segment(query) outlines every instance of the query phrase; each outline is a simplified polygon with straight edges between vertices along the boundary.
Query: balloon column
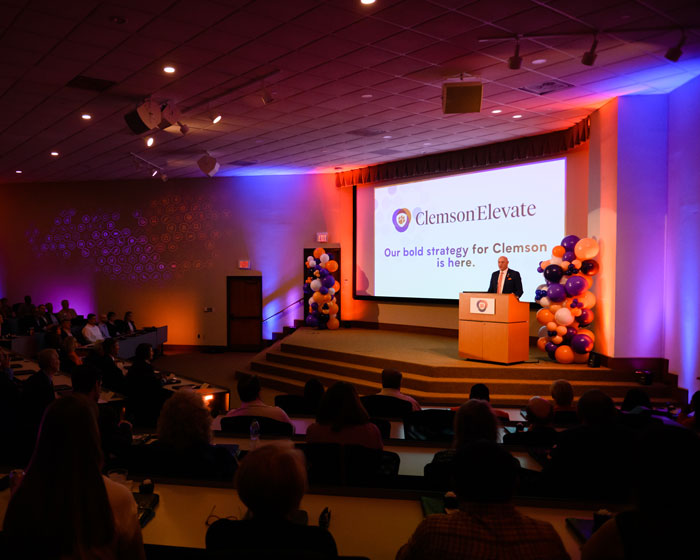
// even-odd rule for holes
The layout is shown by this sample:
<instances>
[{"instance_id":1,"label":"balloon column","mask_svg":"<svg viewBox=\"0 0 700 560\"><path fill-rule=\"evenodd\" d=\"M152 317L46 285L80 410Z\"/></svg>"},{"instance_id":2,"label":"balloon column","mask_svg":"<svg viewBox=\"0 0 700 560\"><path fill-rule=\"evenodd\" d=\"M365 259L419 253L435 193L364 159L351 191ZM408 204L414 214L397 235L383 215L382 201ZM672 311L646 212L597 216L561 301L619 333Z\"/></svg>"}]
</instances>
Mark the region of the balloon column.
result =
<instances>
[{"instance_id":1,"label":"balloon column","mask_svg":"<svg viewBox=\"0 0 700 560\"><path fill-rule=\"evenodd\" d=\"M546 282L537 287L535 299L542 307L537 313L536 317L541 326L537 344L540 349L546 351L551 358L562 364L575 363L586 363L595 341L594 333L588 328L594 319L593 308L596 302L595 296L590 290L595 275L599 272L600 267L595 258L599 251L597 240L569 235L562 240L561 245L554 246L550 260L540 262L537 272L544 274Z\"/></svg>"},{"instance_id":2,"label":"balloon column","mask_svg":"<svg viewBox=\"0 0 700 560\"><path fill-rule=\"evenodd\" d=\"M338 270L338 263L322 248L316 248L311 256L307 258L305 265L308 270L304 286L304 293L311 296L309 300L309 313L306 317L305 321L308 326L334 330L339 328L339 322L337 315L339 308L335 297L341 287L332 274Z\"/></svg>"}]
</instances>

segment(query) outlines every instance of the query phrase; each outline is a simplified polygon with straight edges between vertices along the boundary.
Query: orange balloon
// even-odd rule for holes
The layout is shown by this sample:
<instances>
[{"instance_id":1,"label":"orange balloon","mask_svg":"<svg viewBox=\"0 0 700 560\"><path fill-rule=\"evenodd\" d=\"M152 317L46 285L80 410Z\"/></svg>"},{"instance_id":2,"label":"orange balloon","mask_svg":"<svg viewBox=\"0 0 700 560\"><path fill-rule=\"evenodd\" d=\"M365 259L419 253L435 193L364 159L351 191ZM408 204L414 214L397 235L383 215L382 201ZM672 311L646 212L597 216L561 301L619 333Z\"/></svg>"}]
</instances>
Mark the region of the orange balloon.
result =
<instances>
[{"instance_id":1,"label":"orange balloon","mask_svg":"<svg viewBox=\"0 0 700 560\"><path fill-rule=\"evenodd\" d=\"M556 245L552 250L552 256L561 258L566 253L566 249L562 246L560 245Z\"/></svg>"},{"instance_id":2,"label":"orange balloon","mask_svg":"<svg viewBox=\"0 0 700 560\"><path fill-rule=\"evenodd\" d=\"M330 302L332 297L330 294L324 294L326 295L322 295L322 301L325 303Z\"/></svg>"},{"instance_id":3,"label":"orange balloon","mask_svg":"<svg viewBox=\"0 0 700 560\"><path fill-rule=\"evenodd\" d=\"M311 298L314 302L319 303L319 304L323 302L324 295L322 294L318 291L315 291Z\"/></svg>"},{"instance_id":4,"label":"orange balloon","mask_svg":"<svg viewBox=\"0 0 700 560\"><path fill-rule=\"evenodd\" d=\"M582 314L582 310L579 308L574 308L576 309L571 309L571 312L574 317L577 317L581 315Z\"/></svg>"},{"instance_id":5,"label":"orange balloon","mask_svg":"<svg viewBox=\"0 0 700 560\"><path fill-rule=\"evenodd\" d=\"M547 326L548 331L556 331L557 324L555 321L552 321L548 322L546 326Z\"/></svg>"},{"instance_id":6,"label":"orange balloon","mask_svg":"<svg viewBox=\"0 0 700 560\"><path fill-rule=\"evenodd\" d=\"M583 261L584 260L592 259L596 257L599 251L599 246L596 240L589 238L583 238L578 241L575 246L574 251L577 258Z\"/></svg>"},{"instance_id":7,"label":"orange balloon","mask_svg":"<svg viewBox=\"0 0 700 560\"><path fill-rule=\"evenodd\" d=\"M537 321L543 325L545 325L550 322L554 320L554 316L547 308L542 308L537 312L536 317Z\"/></svg>"},{"instance_id":8,"label":"orange balloon","mask_svg":"<svg viewBox=\"0 0 700 560\"><path fill-rule=\"evenodd\" d=\"M548 308L550 311L551 312L555 314L557 311L563 307L562 304L558 303L551 303Z\"/></svg>"},{"instance_id":9,"label":"orange balloon","mask_svg":"<svg viewBox=\"0 0 700 560\"><path fill-rule=\"evenodd\" d=\"M567 327L562 325L558 325L556 328L556 330L557 334L563 337L567 332Z\"/></svg>"},{"instance_id":10,"label":"orange balloon","mask_svg":"<svg viewBox=\"0 0 700 560\"><path fill-rule=\"evenodd\" d=\"M340 325L339 321L336 317L332 317L328 320L327 327L330 330L334 330L338 329Z\"/></svg>"},{"instance_id":11,"label":"orange balloon","mask_svg":"<svg viewBox=\"0 0 700 560\"><path fill-rule=\"evenodd\" d=\"M545 260L547 261L543 261L540 266L543 270L547 268L551 263L551 260Z\"/></svg>"},{"instance_id":12,"label":"orange balloon","mask_svg":"<svg viewBox=\"0 0 700 560\"><path fill-rule=\"evenodd\" d=\"M586 291L579 297L579 301L583 302L584 308L590 309L594 307L596 303L596 298L594 294L590 291Z\"/></svg>"},{"instance_id":13,"label":"orange balloon","mask_svg":"<svg viewBox=\"0 0 700 560\"><path fill-rule=\"evenodd\" d=\"M560 363L565 364L573 363L574 359L574 353L570 346L559 346L555 352L555 360Z\"/></svg>"},{"instance_id":14,"label":"orange balloon","mask_svg":"<svg viewBox=\"0 0 700 560\"><path fill-rule=\"evenodd\" d=\"M578 364L587 363L589 357L589 353L581 354L574 353L573 360L573 362Z\"/></svg>"},{"instance_id":15,"label":"orange balloon","mask_svg":"<svg viewBox=\"0 0 700 560\"><path fill-rule=\"evenodd\" d=\"M568 261L562 261L561 265L562 269L567 270L568 270L569 267L571 263Z\"/></svg>"},{"instance_id":16,"label":"orange balloon","mask_svg":"<svg viewBox=\"0 0 700 560\"><path fill-rule=\"evenodd\" d=\"M329 314L332 315L336 315L338 312L339 308L337 304L333 302L332 301L329 305Z\"/></svg>"},{"instance_id":17,"label":"orange balloon","mask_svg":"<svg viewBox=\"0 0 700 560\"><path fill-rule=\"evenodd\" d=\"M548 341L547 337L540 337L537 342L537 345L540 350L544 351L545 349L545 345L546 345Z\"/></svg>"},{"instance_id":18,"label":"orange balloon","mask_svg":"<svg viewBox=\"0 0 700 560\"><path fill-rule=\"evenodd\" d=\"M337 280L333 286L334 291L335 289L335 293L338 293L340 289L340 285L338 281Z\"/></svg>"},{"instance_id":19,"label":"orange balloon","mask_svg":"<svg viewBox=\"0 0 700 560\"><path fill-rule=\"evenodd\" d=\"M552 337L551 341L555 344L561 344L563 341L563 337L558 335L553 337Z\"/></svg>"},{"instance_id":20,"label":"orange balloon","mask_svg":"<svg viewBox=\"0 0 700 560\"><path fill-rule=\"evenodd\" d=\"M323 255L325 252L326 251L322 248L319 247L314 250L313 255L315 259L319 259L321 255Z\"/></svg>"},{"instance_id":21,"label":"orange balloon","mask_svg":"<svg viewBox=\"0 0 700 560\"><path fill-rule=\"evenodd\" d=\"M582 261L578 259L574 259L572 262L575 268L580 269L582 262Z\"/></svg>"},{"instance_id":22,"label":"orange balloon","mask_svg":"<svg viewBox=\"0 0 700 560\"><path fill-rule=\"evenodd\" d=\"M326 264L326 268L330 273L334 272L338 270L338 265L337 261L332 260L328 260Z\"/></svg>"}]
</instances>

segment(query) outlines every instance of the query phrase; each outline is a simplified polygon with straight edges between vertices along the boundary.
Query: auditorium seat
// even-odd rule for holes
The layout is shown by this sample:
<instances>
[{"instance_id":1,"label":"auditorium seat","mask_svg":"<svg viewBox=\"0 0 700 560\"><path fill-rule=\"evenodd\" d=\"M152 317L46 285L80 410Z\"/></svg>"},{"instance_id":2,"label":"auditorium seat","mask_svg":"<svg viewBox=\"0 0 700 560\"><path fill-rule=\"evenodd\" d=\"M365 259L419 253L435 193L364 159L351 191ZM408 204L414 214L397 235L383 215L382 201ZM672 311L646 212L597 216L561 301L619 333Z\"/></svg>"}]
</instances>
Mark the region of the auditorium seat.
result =
<instances>
[{"instance_id":1,"label":"auditorium seat","mask_svg":"<svg viewBox=\"0 0 700 560\"><path fill-rule=\"evenodd\" d=\"M371 417L395 419L403 419L412 412L412 404L408 401L391 396L381 395L367 395L360 398L363 405Z\"/></svg>"},{"instance_id":2,"label":"auditorium seat","mask_svg":"<svg viewBox=\"0 0 700 560\"><path fill-rule=\"evenodd\" d=\"M317 406L315 407L310 406L306 399L300 395L294 395L289 394L285 395L276 395L274 399L274 404L286 412L289 416L296 415L315 415Z\"/></svg>"},{"instance_id":3,"label":"auditorium seat","mask_svg":"<svg viewBox=\"0 0 700 560\"><path fill-rule=\"evenodd\" d=\"M265 417L249 416L235 416L231 417L225 417L221 419L221 431L224 432L239 435L250 435L250 424L256 419L260 426L260 434L262 437L269 436L275 436L292 437L294 433L293 426L289 423Z\"/></svg>"},{"instance_id":4,"label":"auditorium seat","mask_svg":"<svg viewBox=\"0 0 700 560\"><path fill-rule=\"evenodd\" d=\"M454 436L454 422L455 412L451 410L435 409L428 409L424 410L411 412L404 420L404 429L405 439L409 440L428 441L447 441L451 442Z\"/></svg>"}]
</instances>

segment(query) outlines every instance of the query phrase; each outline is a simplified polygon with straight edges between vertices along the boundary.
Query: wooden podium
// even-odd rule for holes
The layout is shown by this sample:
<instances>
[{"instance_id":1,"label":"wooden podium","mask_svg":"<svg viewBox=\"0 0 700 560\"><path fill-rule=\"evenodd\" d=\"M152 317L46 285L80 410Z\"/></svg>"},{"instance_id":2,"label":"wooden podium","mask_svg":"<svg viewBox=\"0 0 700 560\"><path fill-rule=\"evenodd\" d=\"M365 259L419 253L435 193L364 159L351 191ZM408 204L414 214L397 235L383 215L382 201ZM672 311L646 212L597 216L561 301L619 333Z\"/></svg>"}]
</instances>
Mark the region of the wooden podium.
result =
<instances>
[{"instance_id":1,"label":"wooden podium","mask_svg":"<svg viewBox=\"0 0 700 560\"><path fill-rule=\"evenodd\" d=\"M458 351L462 358L508 364L527 360L529 356L529 304L521 302L512 294L503 294L462 292L459 299L459 332Z\"/></svg>"}]
</instances>

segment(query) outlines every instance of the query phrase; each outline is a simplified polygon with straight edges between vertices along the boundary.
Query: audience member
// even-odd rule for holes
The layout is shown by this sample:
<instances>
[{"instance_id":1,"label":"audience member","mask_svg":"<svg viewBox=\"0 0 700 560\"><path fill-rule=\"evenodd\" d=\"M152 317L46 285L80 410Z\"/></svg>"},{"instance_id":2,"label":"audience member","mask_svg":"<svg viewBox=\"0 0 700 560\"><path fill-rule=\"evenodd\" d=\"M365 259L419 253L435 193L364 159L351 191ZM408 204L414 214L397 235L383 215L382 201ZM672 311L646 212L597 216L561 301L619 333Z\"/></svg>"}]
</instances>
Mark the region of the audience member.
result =
<instances>
[{"instance_id":1,"label":"audience member","mask_svg":"<svg viewBox=\"0 0 700 560\"><path fill-rule=\"evenodd\" d=\"M33 317L35 310L35 306L32 302L31 296L27 295L24 298L24 302L18 306L17 314L18 318L27 317Z\"/></svg>"},{"instance_id":2,"label":"audience member","mask_svg":"<svg viewBox=\"0 0 700 560\"><path fill-rule=\"evenodd\" d=\"M589 390L581 396L578 402L578 414L582 425L559 432L557 444L551 449L549 462L544 469L544 474L552 489L559 495L566 493L570 495L601 499L627 499L629 473L634 468L630 461L634 432L617 422L617 411L611 398L599 390Z\"/></svg>"},{"instance_id":3,"label":"audience member","mask_svg":"<svg viewBox=\"0 0 700 560\"><path fill-rule=\"evenodd\" d=\"M45 305L46 311L45 316L47 320L49 325L58 325L60 322L57 315L53 311L53 304L48 301Z\"/></svg>"},{"instance_id":4,"label":"audience member","mask_svg":"<svg viewBox=\"0 0 700 560\"><path fill-rule=\"evenodd\" d=\"M63 341L62 349L61 370L69 374L71 374L76 367L82 365L83 361L76 351L78 345L77 340L73 337L68 337Z\"/></svg>"},{"instance_id":5,"label":"audience member","mask_svg":"<svg viewBox=\"0 0 700 560\"><path fill-rule=\"evenodd\" d=\"M620 409L624 412L633 413L642 413L646 411L651 411L651 401L647 393L642 388L630 388L627 392Z\"/></svg>"},{"instance_id":6,"label":"audience member","mask_svg":"<svg viewBox=\"0 0 700 560\"><path fill-rule=\"evenodd\" d=\"M125 457L129 451L132 441L132 427L130 423L120 418L118 412L111 406L99 406L97 419L101 441L101 448L106 461L110 463L116 459ZM92 402L99 403L101 391L101 379L99 369L84 365L76 368L72 374L72 382L73 392L87 396Z\"/></svg>"},{"instance_id":7,"label":"audience member","mask_svg":"<svg viewBox=\"0 0 700 560\"><path fill-rule=\"evenodd\" d=\"M62 319L60 323L60 327L59 334L62 342L69 337L73 337L71 319Z\"/></svg>"},{"instance_id":8,"label":"audience member","mask_svg":"<svg viewBox=\"0 0 700 560\"><path fill-rule=\"evenodd\" d=\"M140 427L155 427L157 420L163 403L168 395L163 388L163 377L157 373L151 363L153 356L153 349L150 344L142 343L137 346L132 364L128 371L126 378L126 391L129 401L129 411L133 416L135 424Z\"/></svg>"},{"instance_id":9,"label":"audience member","mask_svg":"<svg viewBox=\"0 0 700 560\"><path fill-rule=\"evenodd\" d=\"M528 431L510 433L506 433L503 438L503 443L510 444L524 445L534 447L550 447L556 443L557 437L557 433L552 424L554 412L552 404L546 400L540 397L532 397L528 402L525 409L525 413L528 426Z\"/></svg>"},{"instance_id":10,"label":"audience member","mask_svg":"<svg viewBox=\"0 0 700 560\"><path fill-rule=\"evenodd\" d=\"M135 325L133 321L133 314L131 311L127 311L124 316L124 321L123 319L124 326L124 330L125 334L132 334L138 330Z\"/></svg>"},{"instance_id":11,"label":"audience member","mask_svg":"<svg viewBox=\"0 0 700 560\"><path fill-rule=\"evenodd\" d=\"M120 332L116 323L116 313L112 311L107 313L107 326L110 337L114 337L119 336Z\"/></svg>"},{"instance_id":12,"label":"audience member","mask_svg":"<svg viewBox=\"0 0 700 560\"><path fill-rule=\"evenodd\" d=\"M261 388L259 378L255 375L241 374L237 386L237 391L241 402L241 406L228 412L226 417L252 416L269 418L283 422L291 423L287 414L280 407L265 404L260 397Z\"/></svg>"},{"instance_id":13,"label":"audience member","mask_svg":"<svg viewBox=\"0 0 700 560\"><path fill-rule=\"evenodd\" d=\"M619 513L595 532L582 548L582 560L594 560L598 559L617 560L629 559L642 560L689 557L697 547L697 529L700 524L700 477L700 441L694 432L677 427L660 425L651 427L643 433L632 462L635 466L628 474L635 488L635 506L633 510Z\"/></svg>"},{"instance_id":14,"label":"audience member","mask_svg":"<svg viewBox=\"0 0 700 560\"><path fill-rule=\"evenodd\" d=\"M55 349L43 349L37 356L37 361L40 369L29 377L25 382L23 387L21 413L22 411L24 428L22 438L26 446L25 450L25 458L28 458L35 441L41 419L46 408L54 401L55 397L53 378L60 371L60 362L58 354Z\"/></svg>"},{"instance_id":15,"label":"audience member","mask_svg":"<svg viewBox=\"0 0 700 560\"><path fill-rule=\"evenodd\" d=\"M487 385L481 383L477 383L471 386L469 399L478 399L490 403L490 391ZM498 419L509 422L510 418L507 412L502 410L491 408L493 413Z\"/></svg>"},{"instance_id":16,"label":"audience member","mask_svg":"<svg viewBox=\"0 0 700 560\"><path fill-rule=\"evenodd\" d=\"M95 413L95 405L82 395L72 395L57 400L47 409L33 455L24 477L8 504L2 531L12 558L108 558L129 560L145 558L136 504L128 488L101 476L102 459Z\"/></svg>"},{"instance_id":17,"label":"audience member","mask_svg":"<svg viewBox=\"0 0 700 560\"><path fill-rule=\"evenodd\" d=\"M6 320L15 316L15 314L10 304L7 297L0 298L0 313Z\"/></svg>"},{"instance_id":18,"label":"audience member","mask_svg":"<svg viewBox=\"0 0 700 560\"><path fill-rule=\"evenodd\" d=\"M96 365L102 374L102 382L104 387L109 390L120 393L125 394L127 390L126 383L126 377L121 369L117 364L120 349L118 340L114 338L108 338L102 342L102 356L96 359Z\"/></svg>"},{"instance_id":19,"label":"audience member","mask_svg":"<svg viewBox=\"0 0 700 560\"><path fill-rule=\"evenodd\" d=\"M58 351L62 349L62 340L60 334L60 329L59 325L55 325L51 324L47 328L45 332L44 343L44 347L54 349Z\"/></svg>"},{"instance_id":20,"label":"audience member","mask_svg":"<svg viewBox=\"0 0 700 560\"><path fill-rule=\"evenodd\" d=\"M87 323L82 330L82 334L85 339L89 343L93 343L104 339L100 328L97 323L98 323L96 314L90 313L87 317Z\"/></svg>"},{"instance_id":21,"label":"audience member","mask_svg":"<svg viewBox=\"0 0 700 560\"><path fill-rule=\"evenodd\" d=\"M678 417L678 422L688 428L695 430L696 432L700 432L700 414L698 413L700 410L700 391L696 391L692 396L688 405L683 407Z\"/></svg>"},{"instance_id":22,"label":"audience member","mask_svg":"<svg viewBox=\"0 0 700 560\"><path fill-rule=\"evenodd\" d=\"M560 538L550 523L528 517L517 511L512 502L512 495L518 479L519 462L494 442L481 440L469 443L460 449L455 461L454 484L460 509L455 513L430 515L420 523L406 545L398 551L397 560L425 560L437 558L443 560L501 558L525 560L556 560L569 558Z\"/></svg>"},{"instance_id":23,"label":"audience member","mask_svg":"<svg viewBox=\"0 0 700 560\"><path fill-rule=\"evenodd\" d=\"M303 455L300 451L276 445L266 445L249 453L242 462L236 474L235 481L240 499L249 510L244 520L219 519L210 526L206 535L206 549L211 552L228 552L233 557L264 559L291 558L311 558L322 560L337 558L337 548L332 535L325 529L293 521L299 517L299 507L307 485L306 472Z\"/></svg>"},{"instance_id":24,"label":"audience member","mask_svg":"<svg viewBox=\"0 0 700 560\"><path fill-rule=\"evenodd\" d=\"M106 314L99 314L99 320L98 327L103 339L107 339L113 336L110 334L108 322Z\"/></svg>"},{"instance_id":25,"label":"audience member","mask_svg":"<svg viewBox=\"0 0 700 560\"><path fill-rule=\"evenodd\" d=\"M69 301L65 299L61 301L61 310L59 310L58 314L59 321L63 321L64 319L72 320L77 318L77 314L75 310L69 307Z\"/></svg>"},{"instance_id":26,"label":"audience member","mask_svg":"<svg viewBox=\"0 0 700 560\"><path fill-rule=\"evenodd\" d=\"M19 429L18 422L20 411L20 389L10 364L10 356L4 349L0 347L0 464L11 464L14 460L14 453L16 449Z\"/></svg>"},{"instance_id":27,"label":"audience member","mask_svg":"<svg viewBox=\"0 0 700 560\"><path fill-rule=\"evenodd\" d=\"M449 483L454 466L454 462L458 452L468 444L478 440L486 440L494 443L498 441L498 422L489 403L482 399L471 399L459 407L455 416L454 425L454 437L452 449L437 452L430 463L424 466L424 475L427 483L433 488L449 489Z\"/></svg>"},{"instance_id":28,"label":"audience member","mask_svg":"<svg viewBox=\"0 0 700 560\"><path fill-rule=\"evenodd\" d=\"M188 389L182 389L169 398L163 406L157 424L158 441L148 446L147 453L143 456L144 462L142 466L146 473L173 476L204 478L213 478L231 480L237 465L235 458L226 447L211 445L211 427L212 419L210 411L203 401L200 395Z\"/></svg>"},{"instance_id":29,"label":"audience member","mask_svg":"<svg viewBox=\"0 0 700 560\"><path fill-rule=\"evenodd\" d=\"M377 394L379 395L392 397L407 401L411 403L413 411L419 411L421 408L417 401L412 397L401 392L402 373L395 369L388 368L383 370L381 375L382 383L382 390Z\"/></svg>"},{"instance_id":30,"label":"audience member","mask_svg":"<svg viewBox=\"0 0 700 560\"><path fill-rule=\"evenodd\" d=\"M337 382L330 387L321 400L315 422L308 427L306 433L306 440L310 443L337 443L351 445L361 445L369 448L383 450L383 443L381 434L377 426L369 421L369 415L362 405L354 386L346 382Z\"/></svg>"},{"instance_id":31,"label":"audience member","mask_svg":"<svg viewBox=\"0 0 700 560\"><path fill-rule=\"evenodd\" d=\"M325 392L325 389L322 383L316 378L311 378L305 383L304 387L303 396L307 409L315 414L322 399Z\"/></svg>"}]
</instances>

